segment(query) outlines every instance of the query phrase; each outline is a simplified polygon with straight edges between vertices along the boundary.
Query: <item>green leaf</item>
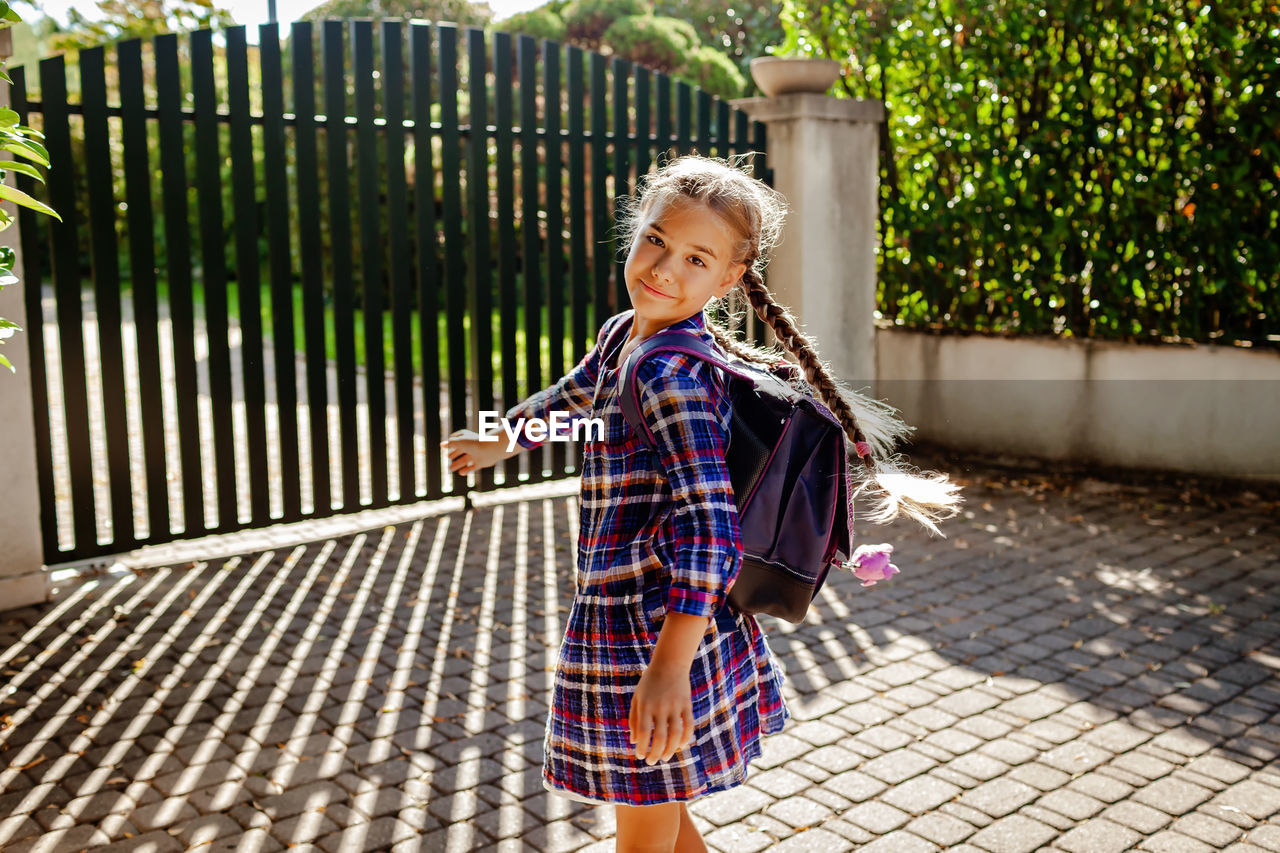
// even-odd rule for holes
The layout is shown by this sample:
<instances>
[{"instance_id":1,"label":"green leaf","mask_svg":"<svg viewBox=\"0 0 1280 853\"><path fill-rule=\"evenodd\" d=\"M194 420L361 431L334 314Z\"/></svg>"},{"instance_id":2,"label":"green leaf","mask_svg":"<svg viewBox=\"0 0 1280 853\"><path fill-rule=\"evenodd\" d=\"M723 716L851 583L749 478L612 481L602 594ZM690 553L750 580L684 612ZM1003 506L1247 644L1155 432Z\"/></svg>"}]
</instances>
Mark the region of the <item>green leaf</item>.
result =
<instances>
[{"instance_id":1,"label":"green leaf","mask_svg":"<svg viewBox=\"0 0 1280 853\"><path fill-rule=\"evenodd\" d=\"M16 172L27 175L43 183L45 179L43 174L37 167L30 164L11 160L0 160L0 174L9 171Z\"/></svg>"},{"instance_id":2,"label":"green leaf","mask_svg":"<svg viewBox=\"0 0 1280 853\"><path fill-rule=\"evenodd\" d=\"M0 110L0 127L11 127L20 124L20 117L17 112L7 107L2 107Z\"/></svg>"},{"instance_id":3,"label":"green leaf","mask_svg":"<svg viewBox=\"0 0 1280 853\"><path fill-rule=\"evenodd\" d=\"M3 68L0 68L0 79L4 80L12 85L12 79Z\"/></svg>"},{"instance_id":4,"label":"green leaf","mask_svg":"<svg viewBox=\"0 0 1280 853\"><path fill-rule=\"evenodd\" d=\"M0 146L0 151L8 151L46 167L50 165L47 151L40 144L28 139L17 137L6 133L7 139Z\"/></svg>"},{"instance_id":5,"label":"green leaf","mask_svg":"<svg viewBox=\"0 0 1280 853\"><path fill-rule=\"evenodd\" d=\"M60 221L60 216L51 208L18 189L5 185L0 185L0 199L4 199L44 214L52 216Z\"/></svg>"},{"instance_id":6,"label":"green leaf","mask_svg":"<svg viewBox=\"0 0 1280 853\"><path fill-rule=\"evenodd\" d=\"M16 369L4 355L0 354L0 366L8 368L11 372L16 373Z\"/></svg>"}]
</instances>

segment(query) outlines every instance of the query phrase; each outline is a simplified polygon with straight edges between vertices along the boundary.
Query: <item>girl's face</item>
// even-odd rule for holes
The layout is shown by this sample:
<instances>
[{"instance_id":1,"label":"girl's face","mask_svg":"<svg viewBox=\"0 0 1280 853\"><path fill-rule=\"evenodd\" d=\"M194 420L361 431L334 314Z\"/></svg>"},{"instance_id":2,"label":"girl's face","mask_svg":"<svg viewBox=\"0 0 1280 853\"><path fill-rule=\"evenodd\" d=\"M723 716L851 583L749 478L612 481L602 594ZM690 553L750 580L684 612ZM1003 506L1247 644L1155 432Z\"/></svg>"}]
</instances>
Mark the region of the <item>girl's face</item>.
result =
<instances>
[{"instance_id":1,"label":"girl's face","mask_svg":"<svg viewBox=\"0 0 1280 853\"><path fill-rule=\"evenodd\" d=\"M725 296L746 270L746 264L732 262L734 247L739 238L723 219L700 202L681 201L647 213L641 223L625 263L626 285L635 314L632 331L641 338L700 312L711 298Z\"/></svg>"}]
</instances>

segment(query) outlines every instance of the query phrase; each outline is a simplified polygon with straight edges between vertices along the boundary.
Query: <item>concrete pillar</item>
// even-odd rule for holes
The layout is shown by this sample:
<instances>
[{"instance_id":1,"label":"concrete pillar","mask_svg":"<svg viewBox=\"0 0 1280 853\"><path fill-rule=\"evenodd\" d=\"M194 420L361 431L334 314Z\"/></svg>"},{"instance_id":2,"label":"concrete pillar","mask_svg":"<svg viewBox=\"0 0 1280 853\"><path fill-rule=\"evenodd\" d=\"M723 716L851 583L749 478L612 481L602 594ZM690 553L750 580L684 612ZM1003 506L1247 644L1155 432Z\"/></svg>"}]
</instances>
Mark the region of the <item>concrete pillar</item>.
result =
<instances>
[{"instance_id":1,"label":"concrete pillar","mask_svg":"<svg viewBox=\"0 0 1280 853\"><path fill-rule=\"evenodd\" d=\"M782 241L768 266L768 284L779 300L793 311L837 376L857 388L875 386L875 315L879 126L886 118L882 102L842 99L816 94L790 94L767 98L742 99L734 103L767 126L768 162L774 174L774 187L786 197L791 207Z\"/></svg>"},{"instance_id":2,"label":"concrete pillar","mask_svg":"<svg viewBox=\"0 0 1280 853\"><path fill-rule=\"evenodd\" d=\"M9 338L1 350L14 365L16 373L0 368L0 528L0 611L47 601L49 595L49 577L43 563L40 510L35 455L35 439L27 335L43 335L40 327L31 328L26 321L22 290L23 282L0 289L0 315L23 326L23 331ZM23 279L18 225L15 220L0 236L0 244L11 248L19 255L13 273ZM0 108L10 105L9 85L0 81ZM8 30L0 31L0 50L8 57ZM15 205L5 202L4 209L16 218ZM10 171L5 182L12 184L14 175Z\"/></svg>"}]
</instances>

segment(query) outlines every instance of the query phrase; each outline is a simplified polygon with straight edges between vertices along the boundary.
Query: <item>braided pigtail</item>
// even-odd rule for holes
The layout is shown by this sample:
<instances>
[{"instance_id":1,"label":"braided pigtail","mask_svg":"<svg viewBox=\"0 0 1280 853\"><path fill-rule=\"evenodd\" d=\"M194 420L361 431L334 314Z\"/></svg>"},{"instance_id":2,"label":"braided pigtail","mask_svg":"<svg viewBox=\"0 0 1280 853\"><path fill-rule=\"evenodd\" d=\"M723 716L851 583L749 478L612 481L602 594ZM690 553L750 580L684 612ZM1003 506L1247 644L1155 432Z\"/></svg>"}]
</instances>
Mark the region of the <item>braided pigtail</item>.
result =
<instances>
[{"instance_id":1,"label":"braided pigtail","mask_svg":"<svg viewBox=\"0 0 1280 853\"><path fill-rule=\"evenodd\" d=\"M863 468L855 495L867 490L880 492L881 504L869 517L873 522L884 523L904 514L940 535L936 522L958 512L958 487L942 474L926 476L910 473L893 453L894 446L912 430L898 415L897 410L885 403L863 395L835 380L819 357L813 344L801 331L789 311L774 300L755 265L749 265L742 278L742 286L750 303L761 320L772 328L777 339L798 361L807 381L841 423L853 447L862 450Z\"/></svg>"}]
</instances>

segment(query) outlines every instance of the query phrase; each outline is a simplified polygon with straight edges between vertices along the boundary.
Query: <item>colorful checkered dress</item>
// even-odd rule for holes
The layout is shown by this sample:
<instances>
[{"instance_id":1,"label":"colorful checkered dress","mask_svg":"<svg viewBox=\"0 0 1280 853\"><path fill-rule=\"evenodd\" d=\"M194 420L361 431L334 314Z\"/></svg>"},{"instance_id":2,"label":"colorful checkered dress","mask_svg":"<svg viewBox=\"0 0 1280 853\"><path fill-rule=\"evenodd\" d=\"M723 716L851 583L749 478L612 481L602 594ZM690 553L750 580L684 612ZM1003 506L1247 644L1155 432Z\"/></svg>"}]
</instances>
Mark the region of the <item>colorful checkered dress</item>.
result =
<instances>
[{"instance_id":1,"label":"colorful checkered dress","mask_svg":"<svg viewBox=\"0 0 1280 853\"><path fill-rule=\"evenodd\" d=\"M647 358L638 372L642 409L662 453L647 449L628 426L619 407L616 357L627 335L619 334L609 353L600 352L616 326L632 322L628 311L605 322L592 351L565 378L506 413L506 418L548 417L553 410L604 420L604 440L587 443L582 477L577 587L557 663L544 746L544 786L556 793L590 803L644 805L692 799L744 783L748 762L761 754L760 735L780 731L790 717L781 692L783 676L755 619L725 605L727 588L738 572L741 552L738 518L724 457L729 419L729 401L700 360L673 352ZM695 735L692 745L651 766L636 758L628 737L628 716L635 689L651 657L665 613L672 611L713 617L692 663L691 682ZM701 313L668 327L698 333L714 344ZM537 445L522 434L519 441L527 448Z\"/></svg>"}]
</instances>

